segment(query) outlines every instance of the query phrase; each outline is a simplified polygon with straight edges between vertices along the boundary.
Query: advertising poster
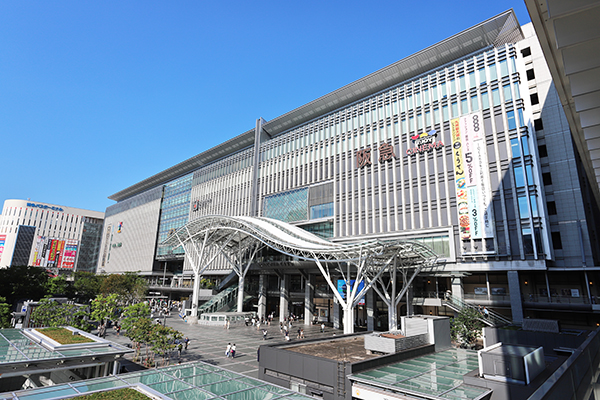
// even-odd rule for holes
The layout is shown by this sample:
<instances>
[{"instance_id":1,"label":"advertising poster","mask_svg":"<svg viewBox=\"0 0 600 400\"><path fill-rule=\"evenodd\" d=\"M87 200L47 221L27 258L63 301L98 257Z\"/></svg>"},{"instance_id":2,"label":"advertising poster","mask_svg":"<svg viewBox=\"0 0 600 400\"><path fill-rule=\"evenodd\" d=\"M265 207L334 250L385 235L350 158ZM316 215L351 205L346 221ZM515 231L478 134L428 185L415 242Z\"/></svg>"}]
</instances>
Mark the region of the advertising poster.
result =
<instances>
[{"instance_id":1,"label":"advertising poster","mask_svg":"<svg viewBox=\"0 0 600 400\"><path fill-rule=\"evenodd\" d=\"M483 125L483 117L480 111L451 120L451 125L453 152L453 156L456 184L457 203L460 234L462 240L473 239L494 238L494 223L492 207L491 184L487 154L486 137Z\"/></svg>"},{"instance_id":2,"label":"advertising poster","mask_svg":"<svg viewBox=\"0 0 600 400\"><path fill-rule=\"evenodd\" d=\"M67 240L65 243L64 253L62 263L62 268L73 269L75 262L77 254L78 244L77 240Z\"/></svg>"},{"instance_id":3,"label":"advertising poster","mask_svg":"<svg viewBox=\"0 0 600 400\"><path fill-rule=\"evenodd\" d=\"M2 254L5 246L6 236L7 235L0 235L0 259L1 261Z\"/></svg>"},{"instance_id":4,"label":"advertising poster","mask_svg":"<svg viewBox=\"0 0 600 400\"><path fill-rule=\"evenodd\" d=\"M468 240L471 236L470 230L468 197L465 173L462 150L462 143L460 131L460 120L459 118L451 120L452 149L455 177L458 217L460 236L462 240Z\"/></svg>"},{"instance_id":5,"label":"advertising poster","mask_svg":"<svg viewBox=\"0 0 600 400\"><path fill-rule=\"evenodd\" d=\"M346 295L348 290L350 290L351 292L353 285L354 287L355 280L350 280L350 284L346 286L346 281L344 280L338 280L337 282L337 286L338 292L344 300L345 298L346 300ZM364 287L364 281L360 281L359 285L356 292L358 294ZM365 300L364 295L360 300L358 304L360 305L364 305L365 304Z\"/></svg>"},{"instance_id":6,"label":"advertising poster","mask_svg":"<svg viewBox=\"0 0 600 400\"><path fill-rule=\"evenodd\" d=\"M59 240L61 241L58 241L57 249L55 259L56 257L56 266L59 268L61 268L61 262L62 262L64 246L65 242L64 240Z\"/></svg>"}]
</instances>

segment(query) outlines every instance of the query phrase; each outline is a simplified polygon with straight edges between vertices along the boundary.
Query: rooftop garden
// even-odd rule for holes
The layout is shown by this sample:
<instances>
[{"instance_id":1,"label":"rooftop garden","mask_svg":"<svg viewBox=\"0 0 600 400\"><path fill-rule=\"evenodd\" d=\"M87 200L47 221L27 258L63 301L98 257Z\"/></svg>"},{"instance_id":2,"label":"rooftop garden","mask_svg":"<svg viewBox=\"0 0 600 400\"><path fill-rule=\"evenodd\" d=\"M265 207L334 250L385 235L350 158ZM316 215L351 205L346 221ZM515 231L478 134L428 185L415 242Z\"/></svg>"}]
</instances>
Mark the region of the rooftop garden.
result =
<instances>
[{"instance_id":1,"label":"rooftop garden","mask_svg":"<svg viewBox=\"0 0 600 400\"><path fill-rule=\"evenodd\" d=\"M148 400L149 397L131 388L124 388L120 389L94 393L89 395L84 395L73 398L75 400Z\"/></svg>"},{"instance_id":2,"label":"rooftop garden","mask_svg":"<svg viewBox=\"0 0 600 400\"><path fill-rule=\"evenodd\" d=\"M76 344L93 342L95 341L83 335L76 334L72 331L68 329L59 327L51 327L47 328L42 328L34 329L38 332L52 339L61 344Z\"/></svg>"}]
</instances>

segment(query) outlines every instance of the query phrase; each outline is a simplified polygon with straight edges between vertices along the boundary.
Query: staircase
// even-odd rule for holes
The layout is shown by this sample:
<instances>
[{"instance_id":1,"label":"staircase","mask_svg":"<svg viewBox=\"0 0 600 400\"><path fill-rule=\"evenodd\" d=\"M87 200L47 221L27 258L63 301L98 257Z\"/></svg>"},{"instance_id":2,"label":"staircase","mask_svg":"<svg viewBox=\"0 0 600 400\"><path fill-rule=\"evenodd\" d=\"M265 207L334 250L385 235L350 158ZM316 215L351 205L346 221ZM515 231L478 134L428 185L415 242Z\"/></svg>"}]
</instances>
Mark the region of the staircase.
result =
<instances>
[{"instance_id":1,"label":"staircase","mask_svg":"<svg viewBox=\"0 0 600 400\"><path fill-rule=\"evenodd\" d=\"M214 296L209 300L198 308L198 316L204 313L213 313L218 311L222 309L232 302L237 299L237 293L238 285L236 284L231 286L219 293Z\"/></svg>"},{"instance_id":2,"label":"staircase","mask_svg":"<svg viewBox=\"0 0 600 400\"><path fill-rule=\"evenodd\" d=\"M488 309L486 310L488 311L487 316L477 307L473 305L466 302L460 298L451 294L447 293L442 301L442 305L446 306L455 311L459 312L466 308L474 309L480 316L479 320L485 324L491 327L496 327L513 324L510 320L500 314Z\"/></svg>"}]
</instances>

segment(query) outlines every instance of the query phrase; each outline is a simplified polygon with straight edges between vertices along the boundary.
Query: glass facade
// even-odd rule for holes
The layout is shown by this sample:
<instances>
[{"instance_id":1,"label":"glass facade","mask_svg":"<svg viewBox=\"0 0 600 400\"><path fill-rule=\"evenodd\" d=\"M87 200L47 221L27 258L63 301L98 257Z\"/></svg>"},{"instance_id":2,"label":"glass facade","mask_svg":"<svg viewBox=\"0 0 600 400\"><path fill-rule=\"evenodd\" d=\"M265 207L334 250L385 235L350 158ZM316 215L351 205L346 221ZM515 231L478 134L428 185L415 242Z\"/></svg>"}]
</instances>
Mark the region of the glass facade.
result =
<instances>
[{"instance_id":1,"label":"glass facade","mask_svg":"<svg viewBox=\"0 0 600 400\"><path fill-rule=\"evenodd\" d=\"M308 188L304 188L266 197L264 200L264 206L263 215L268 218L272 218L286 222L303 221L308 219Z\"/></svg>"},{"instance_id":2,"label":"glass facade","mask_svg":"<svg viewBox=\"0 0 600 400\"><path fill-rule=\"evenodd\" d=\"M193 175L189 174L170 183L164 186L164 194L161 209L158 243L160 243L166 239L169 234L182 227L188 222L188 218L190 211L190 201ZM159 246L157 250L157 256L184 255L184 250L180 247L174 249L162 246Z\"/></svg>"},{"instance_id":3,"label":"glass facade","mask_svg":"<svg viewBox=\"0 0 600 400\"><path fill-rule=\"evenodd\" d=\"M98 262L100 250L102 235L103 220L99 220L91 218L85 218L83 226L80 249L77 258L76 271L94 272L95 274Z\"/></svg>"}]
</instances>

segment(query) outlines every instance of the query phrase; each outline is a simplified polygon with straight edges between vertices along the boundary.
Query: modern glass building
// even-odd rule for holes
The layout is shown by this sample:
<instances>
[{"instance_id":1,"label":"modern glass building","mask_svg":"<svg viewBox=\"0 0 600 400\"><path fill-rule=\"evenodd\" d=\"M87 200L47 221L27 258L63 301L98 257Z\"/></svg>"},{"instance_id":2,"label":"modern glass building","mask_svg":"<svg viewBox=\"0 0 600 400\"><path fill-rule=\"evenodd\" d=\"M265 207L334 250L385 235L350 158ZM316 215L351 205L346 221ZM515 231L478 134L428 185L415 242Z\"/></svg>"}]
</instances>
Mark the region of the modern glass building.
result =
<instances>
[{"instance_id":1,"label":"modern glass building","mask_svg":"<svg viewBox=\"0 0 600 400\"><path fill-rule=\"evenodd\" d=\"M152 283L167 280L167 287L155 285L155 290L186 297L186 292L171 290L190 282L192 267L181 249L158 246L169 234L204 215L267 217L295 225L337 244L396 239L411 240L427 245L439 255L438 267L412 281L409 296L399 304L399 313L451 314L455 311L434 300L446 293L470 303L491 308L519 323L524 317L557 318L570 323L593 325L600 321L596 304L599 258L597 241L598 209L590 187L590 179L583 168L532 25L519 26L513 11L507 11L270 121L258 118L254 128L109 197L118 202L107 209L99 270L108 272L141 271ZM336 306L332 293L316 267L266 250L251 266L245 282L252 297L244 306L250 309L259 302L259 291L266 300L259 313L280 312L281 281L291 282L286 313L303 314L306 290L314 278L314 315L335 324ZM374 313L367 313L366 306L358 307L356 321L371 328L385 329L387 309L377 293L373 293ZM232 269L226 258L218 256L202 276L230 284Z\"/></svg>"}]
</instances>

